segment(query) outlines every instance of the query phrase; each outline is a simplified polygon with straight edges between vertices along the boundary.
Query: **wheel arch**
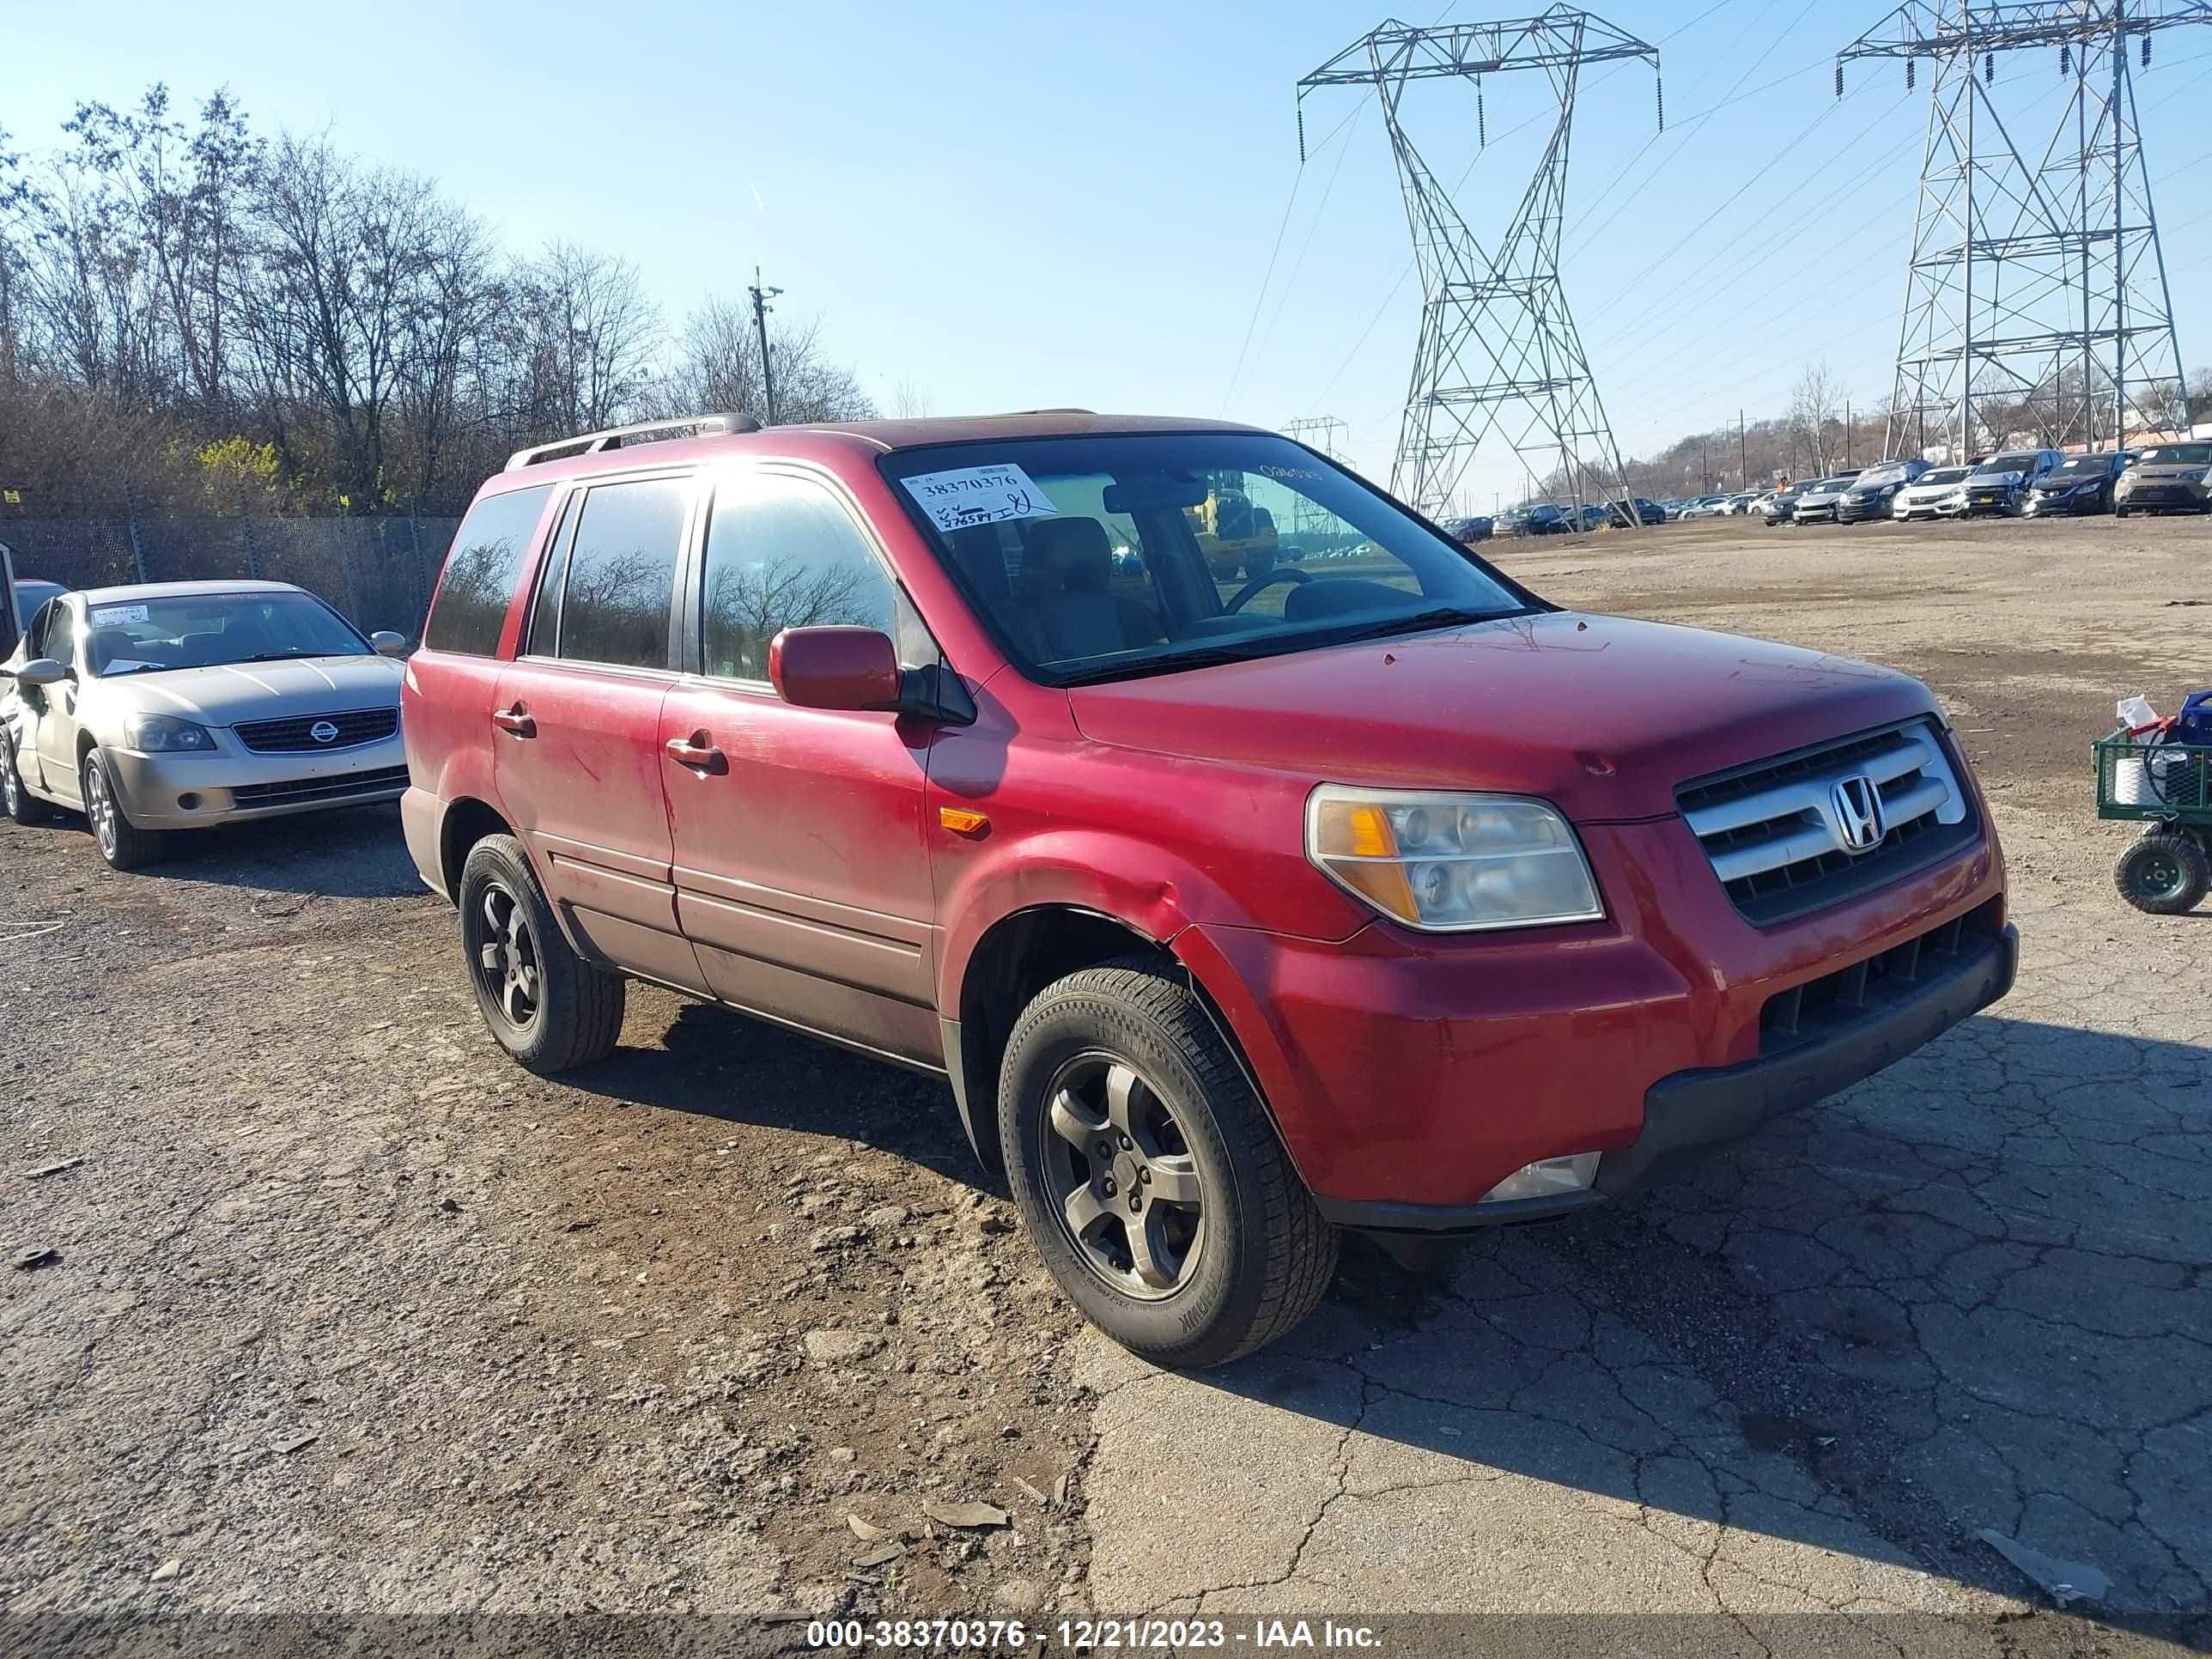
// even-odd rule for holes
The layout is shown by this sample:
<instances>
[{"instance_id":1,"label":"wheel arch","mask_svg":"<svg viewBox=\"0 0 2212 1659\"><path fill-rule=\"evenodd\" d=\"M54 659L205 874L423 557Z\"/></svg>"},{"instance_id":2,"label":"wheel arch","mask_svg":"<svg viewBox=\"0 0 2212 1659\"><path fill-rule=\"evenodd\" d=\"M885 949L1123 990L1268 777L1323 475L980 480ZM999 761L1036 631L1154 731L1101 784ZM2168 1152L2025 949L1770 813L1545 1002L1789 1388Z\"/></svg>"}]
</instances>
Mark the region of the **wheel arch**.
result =
<instances>
[{"instance_id":1,"label":"wheel arch","mask_svg":"<svg viewBox=\"0 0 2212 1659\"><path fill-rule=\"evenodd\" d=\"M1112 961L1146 957L1187 984L1200 1001L1273 1122L1273 1115L1251 1065L1218 1000L1173 946L1182 930L1162 939L1127 918L1072 902L1034 903L1002 916L985 928L964 958L955 994L944 998L940 1017L947 1070L963 1128L980 1160L994 1177L1005 1172L997 1111L999 1074L1008 1039L1023 1009L1047 986L1071 974Z\"/></svg>"},{"instance_id":2,"label":"wheel arch","mask_svg":"<svg viewBox=\"0 0 2212 1659\"><path fill-rule=\"evenodd\" d=\"M495 807L475 796L461 796L447 803L440 822L439 847L440 871L447 898L458 905L462 870L473 847L490 835L515 835L514 829Z\"/></svg>"}]
</instances>

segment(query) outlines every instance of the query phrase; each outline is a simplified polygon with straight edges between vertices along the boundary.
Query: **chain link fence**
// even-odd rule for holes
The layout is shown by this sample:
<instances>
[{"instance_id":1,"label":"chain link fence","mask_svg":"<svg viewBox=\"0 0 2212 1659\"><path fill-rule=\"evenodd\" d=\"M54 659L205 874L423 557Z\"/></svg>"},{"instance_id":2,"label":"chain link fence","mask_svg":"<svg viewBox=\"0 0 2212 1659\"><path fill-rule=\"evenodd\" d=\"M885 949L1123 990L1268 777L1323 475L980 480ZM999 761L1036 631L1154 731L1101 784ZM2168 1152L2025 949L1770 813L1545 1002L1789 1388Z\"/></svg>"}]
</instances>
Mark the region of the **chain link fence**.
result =
<instances>
[{"instance_id":1,"label":"chain link fence","mask_svg":"<svg viewBox=\"0 0 2212 1659\"><path fill-rule=\"evenodd\" d=\"M459 520L453 517L252 518L206 516L19 517L0 512L0 540L10 546L18 578L51 580L71 589L144 581L257 579L290 582L321 597L365 632L390 629L418 641L433 588Z\"/></svg>"}]
</instances>

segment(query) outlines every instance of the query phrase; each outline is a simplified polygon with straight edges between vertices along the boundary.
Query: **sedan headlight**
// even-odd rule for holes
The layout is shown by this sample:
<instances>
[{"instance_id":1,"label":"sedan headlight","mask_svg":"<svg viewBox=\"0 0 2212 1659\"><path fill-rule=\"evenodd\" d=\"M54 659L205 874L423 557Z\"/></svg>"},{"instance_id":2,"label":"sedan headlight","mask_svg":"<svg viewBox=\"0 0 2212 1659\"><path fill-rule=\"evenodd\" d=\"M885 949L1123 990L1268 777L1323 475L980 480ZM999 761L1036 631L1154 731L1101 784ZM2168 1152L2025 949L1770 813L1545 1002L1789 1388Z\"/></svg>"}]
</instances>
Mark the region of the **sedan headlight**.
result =
<instances>
[{"instance_id":1,"label":"sedan headlight","mask_svg":"<svg viewBox=\"0 0 2212 1659\"><path fill-rule=\"evenodd\" d=\"M125 723L125 748L143 752L212 752L216 748L211 733L203 726L168 715L155 714L140 714L131 716Z\"/></svg>"},{"instance_id":2,"label":"sedan headlight","mask_svg":"<svg viewBox=\"0 0 2212 1659\"><path fill-rule=\"evenodd\" d=\"M1306 830L1308 856L1326 875L1382 914L1423 932L1457 932L1598 920L1604 914L1589 866L1568 823L1556 810L1542 801L1498 795L1368 790L1322 785L1309 799Z\"/></svg>"}]
</instances>

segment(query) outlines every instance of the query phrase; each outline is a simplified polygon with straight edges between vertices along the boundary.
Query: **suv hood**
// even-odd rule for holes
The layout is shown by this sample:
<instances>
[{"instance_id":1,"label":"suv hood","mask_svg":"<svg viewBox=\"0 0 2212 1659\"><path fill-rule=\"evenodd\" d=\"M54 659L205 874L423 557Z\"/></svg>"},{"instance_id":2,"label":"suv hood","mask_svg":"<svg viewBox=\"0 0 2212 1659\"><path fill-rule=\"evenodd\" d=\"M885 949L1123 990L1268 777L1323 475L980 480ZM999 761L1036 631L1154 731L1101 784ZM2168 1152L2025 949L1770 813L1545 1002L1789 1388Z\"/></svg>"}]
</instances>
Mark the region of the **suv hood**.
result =
<instances>
[{"instance_id":1,"label":"suv hood","mask_svg":"<svg viewBox=\"0 0 2212 1659\"><path fill-rule=\"evenodd\" d=\"M240 722L396 706L404 668L398 662L379 656L345 655L272 662L137 672L97 680L103 698L146 712L174 715L212 726L228 726Z\"/></svg>"},{"instance_id":2,"label":"suv hood","mask_svg":"<svg viewBox=\"0 0 2212 1659\"><path fill-rule=\"evenodd\" d=\"M1936 711L1932 696L1916 679L1866 662L1708 630L1588 614L1555 612L1070 690L1073 714L1085 736L1101 743L1198 759L1237 762L1336 783L1486 790L1543 797L1583 823L1671 816L1675 787L1689 779L1864 729Z\"/></svg>"}]
</instances>

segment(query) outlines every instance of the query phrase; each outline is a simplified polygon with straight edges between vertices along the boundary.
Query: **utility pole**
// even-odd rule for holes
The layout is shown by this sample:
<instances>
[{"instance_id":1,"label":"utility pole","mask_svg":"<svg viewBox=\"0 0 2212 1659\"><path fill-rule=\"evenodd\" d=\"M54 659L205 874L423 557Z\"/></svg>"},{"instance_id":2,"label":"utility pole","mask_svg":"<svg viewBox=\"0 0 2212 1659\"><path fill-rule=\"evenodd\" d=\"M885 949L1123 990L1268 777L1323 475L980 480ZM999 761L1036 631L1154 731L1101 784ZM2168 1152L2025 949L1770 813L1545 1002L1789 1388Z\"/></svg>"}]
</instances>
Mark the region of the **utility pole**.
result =
<instances>
[{"instance_id":1,"label":"utility pole","mask_svg":"<svg viewBox=\"0 0 2212 1659\"><path fill-rule=\"evenodd\" d=\"M1751 486L1747 464L1747 434L1743 410L1740 405L1739 415L1739 458L1741 487L1747 489Z\"/></svg>"},{"instance_id":2,"label":"utility pole","mask_svg":"<svg viewBox=\"0 0 2212 1659\"><path fill-rule=\"evenodd\" d=\"M767 300L782 295L783 289L763 286L760 267L756 267L756 283L749 289L756 321L762 362L765 409L764 425L774 426L776 422L775 396L766 317L769 308Z\"/></svg>"},{"instance_id":3,"label":"utility pole","mask_svg":"<svg viewBox=\"0 0 2212 1659\"><path fill-rule=\"evenodd\" d=\"M1853 458L1855 428L1851 400L1847 398L1846 404L1845 436L1846 447L1846 470L1850 467Z\"/></svg>"},{"instance_id":4,"label":"utility pole","mask_svg":"<svg viewBox=\"0 0 2212 1659\"><path fill-rule=\"evenodd\" d=\"M1627 495L1625 469L1559 279L1560 237L1578 75L1584 67L1641 59L1658 71L1657 49L1591 14L1559 3L1533 17L1424 27L1384 22L1297 82L1298 99L1321 87L1351 87L1375 95L1393 149L1422 288L1424 307L1392 476L1393 492L1433 515L1452 498L1484 441L1501 434L1532 474L1540 468L1579 502ZM1466 199L1518 201L1514 216L1495 241L1477 240L1460 205L1419 154L1404 125L1402 102L1412 82L1447 79L1472 83L1479 147L1486 143L1485 77L1540 70L1556 114L1533 178L1520 190L1486 189Z\"/></svg>"},{"instance_id":5,"label":"utility pole","mask_svg":"<svg viewBox=\"0 0 2212 1659\"><path fill-rule=\"evenodd\" d=\"M2188 24L2212 24L2212 0L1909 0L1838 55L1838 95L1847 61L1902 58L1909 89L1917 67L1930 72L1930 106L1884 453L1903 454L1909 437L1923 453L1935 430L1953 435L1954 465L1975 452L1979 393L2022 389L2022 417L2048 444L2097 443L2101 415L2108 410L2116 446L2130 428L2167 425L2152 416L2182 389L2182 363L2131 78L2130 53L2148 67L2154 33ZM1997 105L1996 58L2027 50L2054 52L2063 97L2047 144L2016 145Z\"/></svg>"}]
</instances>

